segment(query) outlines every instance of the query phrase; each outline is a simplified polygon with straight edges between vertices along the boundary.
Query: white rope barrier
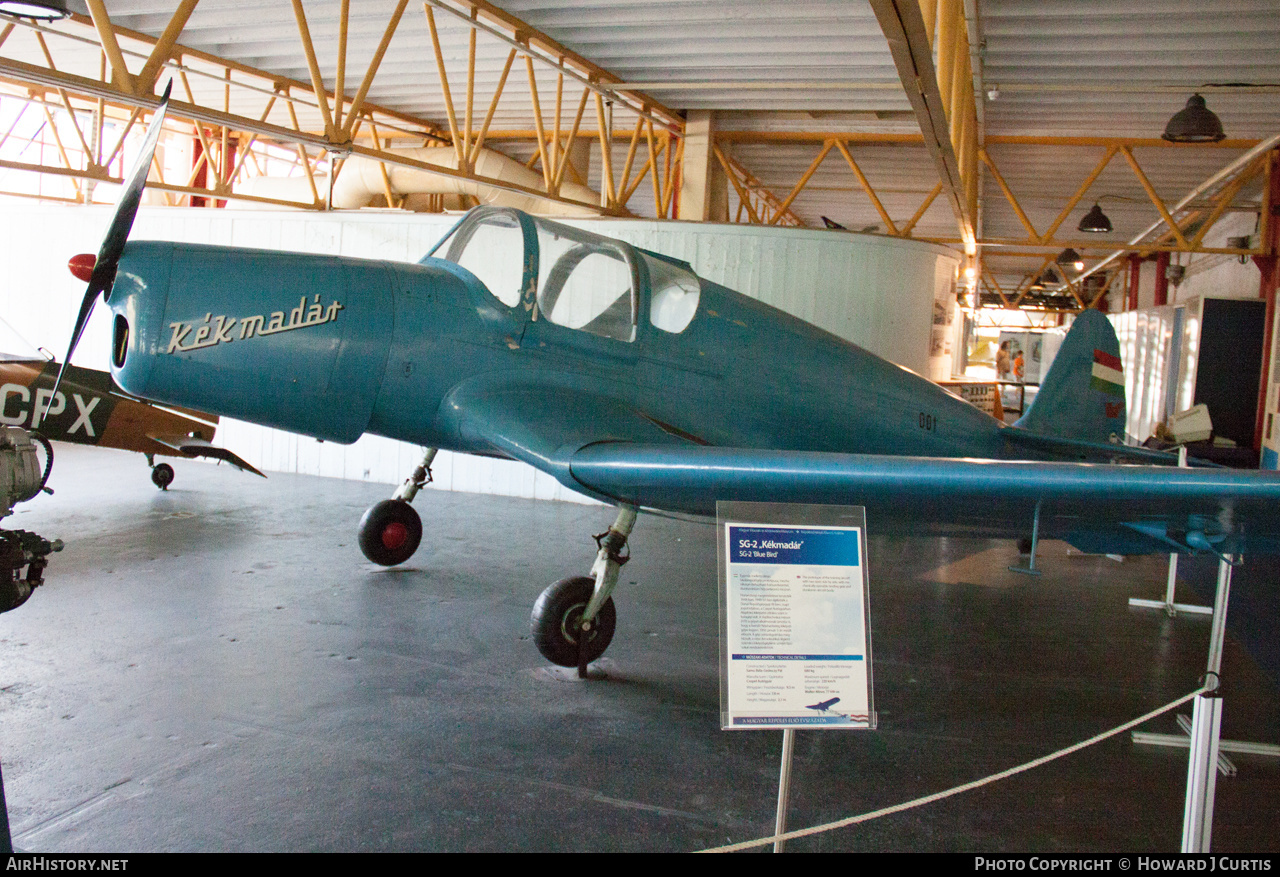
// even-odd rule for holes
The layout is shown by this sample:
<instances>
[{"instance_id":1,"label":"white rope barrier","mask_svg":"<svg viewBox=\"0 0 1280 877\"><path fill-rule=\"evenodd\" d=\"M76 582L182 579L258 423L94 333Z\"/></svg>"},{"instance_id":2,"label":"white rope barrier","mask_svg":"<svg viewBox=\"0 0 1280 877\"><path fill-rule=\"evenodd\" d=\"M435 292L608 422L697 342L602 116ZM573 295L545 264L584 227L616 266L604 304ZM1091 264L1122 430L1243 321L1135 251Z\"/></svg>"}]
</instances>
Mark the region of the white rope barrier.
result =
<instances>
[{"instance_id":1,"label":"white rope barrier","mask_svg":"<svg viewBox=\"0 0 1280 877\"><path fill-rule=\"evenodd\" d=\"M1208 685L1124 724L1058 751L1004 771L943 791L861 815L815 826L728 845L706 849L699 852L731 852L763 846L849 826L928 804L984 786L1033 769L1122 733L1180 706L1211 690Z\"/></svg>"}]
</instances>

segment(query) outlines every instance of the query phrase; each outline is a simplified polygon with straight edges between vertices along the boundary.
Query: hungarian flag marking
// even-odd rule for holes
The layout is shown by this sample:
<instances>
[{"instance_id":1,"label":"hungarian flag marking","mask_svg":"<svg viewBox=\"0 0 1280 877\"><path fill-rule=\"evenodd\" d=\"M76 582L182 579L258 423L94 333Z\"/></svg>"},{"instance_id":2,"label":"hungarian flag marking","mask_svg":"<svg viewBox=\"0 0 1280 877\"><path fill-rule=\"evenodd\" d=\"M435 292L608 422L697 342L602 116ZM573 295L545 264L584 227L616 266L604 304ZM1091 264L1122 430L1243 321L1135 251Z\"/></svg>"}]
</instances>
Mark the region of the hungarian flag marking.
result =
<instances>
[{"instance_id":1,"label":"hungarian flag marking","mask_svg":"<svg viewBox=\"0 0 1280 877\"><path fill-rule=\"evenodd\" d=\"M1121 359L1096 348L1093 354L1093 361L1090 384L1092 388L1111 395L1124 397L1124 380Z\"/></svg>"}]
</instances>

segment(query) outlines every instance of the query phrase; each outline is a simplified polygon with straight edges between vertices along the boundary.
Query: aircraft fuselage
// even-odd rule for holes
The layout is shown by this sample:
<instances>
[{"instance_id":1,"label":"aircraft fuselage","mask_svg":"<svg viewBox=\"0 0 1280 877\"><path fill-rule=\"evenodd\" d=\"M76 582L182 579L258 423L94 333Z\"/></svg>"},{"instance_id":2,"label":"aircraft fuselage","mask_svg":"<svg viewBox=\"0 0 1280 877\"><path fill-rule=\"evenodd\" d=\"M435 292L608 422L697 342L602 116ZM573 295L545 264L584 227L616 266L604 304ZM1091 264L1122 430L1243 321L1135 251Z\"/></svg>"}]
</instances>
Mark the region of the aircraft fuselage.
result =
<instances>
[{"instance_id":1,"label":"aircraft fuselage","mask_svg":"<svg viewBox=\"0 0 1280 877\"><path fill-rule=\"evenodd\" d=\"M1001 424L921 377L758 301L704 280L696 315L682 333L663 332L648 323L647 289L641 289L634 341L603 337L532 316L528 309L504 306L471 272L442 259L406 264L255 250L155 242L129 242L108 302L117 317L114 376L128 393L341 442L352 442L364 432L461 452L495 453L493 444L471 435L449 401L456 392L487 385L522 388L547 400L559 393L596 396L635 410L677 440L723 446L895 455L1001 457Z\"/></svg>"}]
</instances>

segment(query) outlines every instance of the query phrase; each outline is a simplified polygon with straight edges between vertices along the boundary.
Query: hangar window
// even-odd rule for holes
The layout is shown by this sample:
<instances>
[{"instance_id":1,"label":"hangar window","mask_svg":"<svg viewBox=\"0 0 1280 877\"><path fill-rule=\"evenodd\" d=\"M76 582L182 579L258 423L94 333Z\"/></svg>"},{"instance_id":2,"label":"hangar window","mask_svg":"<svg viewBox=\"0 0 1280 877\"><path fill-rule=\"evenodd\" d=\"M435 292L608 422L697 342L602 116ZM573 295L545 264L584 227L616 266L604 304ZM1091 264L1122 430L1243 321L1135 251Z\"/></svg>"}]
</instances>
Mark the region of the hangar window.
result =
<instances>
[{"instance_id":1,"label":"hangar window","mask_svg":"<svg viewBox=\"0 0 1280 877\"><path fill-rule=\"evenodd\" d=\"M642 254L649 276L651 293L649 315L651 324L662 331L674 334L682 333L691 322L697 310L701 290L699 278L688 270L667 261Z\"/></svg>"},{"instance_id":2,"label":"hangar window","mask_svg":"<svg viewBox=\"0 0 1280 877\"><path fill-rule=\"evenodd\" d=\"M505 305L512 308L519 302L524 268L524 244L523 233L517 218L509 213L492 213L477 217L475 222L464 223L450 244L446 258L472 273Z\"/></svg>"}]
</instances>

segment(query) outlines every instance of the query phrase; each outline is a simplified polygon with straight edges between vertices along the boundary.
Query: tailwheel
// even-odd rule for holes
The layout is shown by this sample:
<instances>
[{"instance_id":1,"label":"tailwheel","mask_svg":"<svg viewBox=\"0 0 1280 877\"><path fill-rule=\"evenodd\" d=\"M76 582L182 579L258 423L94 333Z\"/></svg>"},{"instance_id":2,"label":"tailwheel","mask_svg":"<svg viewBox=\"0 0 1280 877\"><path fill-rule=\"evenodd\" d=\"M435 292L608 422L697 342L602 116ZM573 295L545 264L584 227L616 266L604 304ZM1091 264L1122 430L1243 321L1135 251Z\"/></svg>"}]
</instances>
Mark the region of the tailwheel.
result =
<instances>
[{"instance_id":1,"label":"tailwheel","mask_svg":"<svg viewBox=\"0 0 1280 877\"><path fill-rule=\"evenodd\" d=\"M153 467L151 473L151 479L155 485L162 490L167 490L168 486L173 482L175 475L174 470L169 464L161 463Z\"/></svg>"},{"instance_id":2,"label":"tailwheel","mask_svg":"<svg viewBox=\"0 0 1280 877\"><path fill-rule=\"evenodd\" d=\"M380 501L368 509L360 521L358 535L361 550L370 561L385 566L391 566L407 561L419 547L422 535L422 524L419 516L408 502L398 499Z\"/></svg>"},{"instance_id":3,"label":"tailwheel","mask_svg":"<svg viewBox=\"0 0 1280 877\"><path fill-rule=\"evenodd\" d=\"M581 618L595 588L595 579L586 575L562 579L544 590L534 605L531 621L533 640L541 653L549 662L566 667L579 667L581 657L585 657L586 662L594 661L602 655L610 643L616 629L616 611L612 597L605 601L586 631L585 656L580 655L579 640L583 634Z\"/></svg>"}]
</instances>

